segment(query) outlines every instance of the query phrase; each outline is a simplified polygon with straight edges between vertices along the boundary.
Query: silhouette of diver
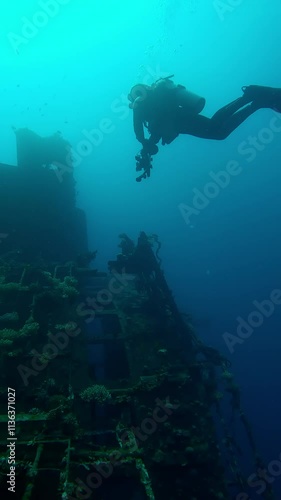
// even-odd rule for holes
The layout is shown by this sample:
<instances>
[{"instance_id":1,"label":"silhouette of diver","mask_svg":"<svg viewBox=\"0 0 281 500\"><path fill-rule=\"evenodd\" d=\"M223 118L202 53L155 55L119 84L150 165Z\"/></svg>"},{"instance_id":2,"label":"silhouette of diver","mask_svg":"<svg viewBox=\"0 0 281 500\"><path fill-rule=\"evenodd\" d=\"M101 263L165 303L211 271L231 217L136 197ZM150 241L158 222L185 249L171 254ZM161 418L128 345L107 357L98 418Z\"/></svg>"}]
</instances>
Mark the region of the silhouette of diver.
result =
<instances>
[{"instance_id":1,"label":"silhouette of diver","mask_svg":"<svg viewBox=\"0 0 281 500\"><path fill-rule=\"evenodd\" d=\"M137 180L150 175L151 161L151 155L155 155L158 151L157 143L162 139L162 145L169 144L181 134L186 134L206 139L224 140L243 122L251 115L259 109L264 108L271 108L281 113L281 89L254 85L242 87L243 95L219 110L210 118L200 114L205 106L205 99L194 94L181 85L175 85L171 78L175 75L157 80L152 86L141 84L135 85L131 90L128 96L130 102L129 106L133 111L133 117L134 129L137 140L142 144L142 149L137 158L137 170L144 170L144 172ZM144 127L148 130L150 137L145 139Z\"/></svg>"}]
</instances>

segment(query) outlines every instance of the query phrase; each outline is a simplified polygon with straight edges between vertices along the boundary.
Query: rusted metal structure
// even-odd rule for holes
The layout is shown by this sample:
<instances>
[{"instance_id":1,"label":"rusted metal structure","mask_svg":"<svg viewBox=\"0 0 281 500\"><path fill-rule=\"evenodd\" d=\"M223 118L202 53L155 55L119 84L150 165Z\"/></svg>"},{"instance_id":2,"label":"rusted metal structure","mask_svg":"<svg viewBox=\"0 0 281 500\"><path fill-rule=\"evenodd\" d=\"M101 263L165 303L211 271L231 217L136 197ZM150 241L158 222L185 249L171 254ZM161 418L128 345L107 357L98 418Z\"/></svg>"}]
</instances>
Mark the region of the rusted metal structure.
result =
<instances>
[{"instance_id":1,"label":"rusted metal structure","mask_svg":"<svg viewBox=\"0 0 281 500\"><path fill-rule=\"evenodd\" d=\"M77 219L84 220L84 214L76 209L73 177L70 172L65 185L60 184L53 170L39 165L35 169L1 166L0 177L9 180L9 195L1 198L2 207L9 206L11 210L1 232L7 235L0 247L0 342L1 346L0 407L0 442L2 457L0 464L0 496L6 499L9 450L7 446L7 386L16 392L16 498L27 500L45 499L148 500L205 500L230 499L248 487L239 468L239 456L231 428L227 427L222 404L224 393L231 397L231 415L244 425L256 463L260 465L248 423L240 407L239 392L229 371L229 363L218 352L202 343L180 313L165 279L159 258L159 243L155 235L151 238L142 232L136 243L121 234L120 253L109 265L109 272L100 272L88 265L94 256L87 249L86 224L77 224ZM267 487L263 498L274 498ZM41 194L28 202L31 193L36 194L38 188ZM21 192L21 203L14 204ZM51 204L55 192L60 193ZM50 217L50 203L54 212Z\"/></svg>"}]
</instances>

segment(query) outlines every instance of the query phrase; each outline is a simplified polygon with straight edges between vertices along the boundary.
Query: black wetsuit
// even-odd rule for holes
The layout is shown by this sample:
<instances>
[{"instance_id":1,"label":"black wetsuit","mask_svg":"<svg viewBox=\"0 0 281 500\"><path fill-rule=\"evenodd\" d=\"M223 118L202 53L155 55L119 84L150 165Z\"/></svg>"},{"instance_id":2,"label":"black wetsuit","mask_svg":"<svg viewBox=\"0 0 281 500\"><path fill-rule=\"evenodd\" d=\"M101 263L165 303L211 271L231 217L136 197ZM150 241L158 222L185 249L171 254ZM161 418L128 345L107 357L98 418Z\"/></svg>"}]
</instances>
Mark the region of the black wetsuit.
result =
<instances>
[{"instance_id":1,"label":"black wetsuit","mask_svg":"<svg viewBox=\"0 0 281 500\"><path fill-rule=\"evenodd\" d=\"M199 114L197 115L190 115L182 108L178 110L175 120L175 125L179 134L187 134L206 139L222 140L226 138L243 122L260 107L255 104L250 102L243 96L225 106L218 111L210 118Z\"/></svg>"},{"instance_id":2,"label":"black wetsuit","mask_svg":"<svg viewBox=\"0 0 281 500\"><path fill-rule=\"evenodd\" d=\"M197 113L189 109L188 105L182 104L177 99L178 88L182 93L183 86L177 86L169 80L169 85L165 86L165 82L161 85L154 87L141 102L134 107L134 129L137 140L143 144L145 139L144 132L144 126L148 129L150 136L149 142L156 144L162 138L162 144L169 144L180 134L187 134L206 139L221 140L226 138L243 122L253 113L262 107L266 107L259 101L255 101L246 92L239 98L219 110L210 118Z\"/></svg>"}]
</instances>

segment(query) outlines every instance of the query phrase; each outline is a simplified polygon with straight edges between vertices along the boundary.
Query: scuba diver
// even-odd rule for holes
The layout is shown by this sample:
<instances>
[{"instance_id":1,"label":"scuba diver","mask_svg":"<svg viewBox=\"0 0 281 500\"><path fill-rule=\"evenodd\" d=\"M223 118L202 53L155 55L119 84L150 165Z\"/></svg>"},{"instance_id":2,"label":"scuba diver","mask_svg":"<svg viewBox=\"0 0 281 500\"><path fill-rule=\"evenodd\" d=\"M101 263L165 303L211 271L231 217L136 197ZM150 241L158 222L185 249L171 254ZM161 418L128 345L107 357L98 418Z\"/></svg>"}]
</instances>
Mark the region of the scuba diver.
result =
<instances>
[{"instance_id":1,"label":"scuba diver","mask_svg":"<svg viewBox=\"0 0 281 500\"><path fill-rule=\"evenodd\" d=\"M140 153L135 157L137 161L136 170L144 172L135 179L139 182L150 175L152 156L158 153L157 143L162 139L162 145L169 144L181 134L186 134L206 139L223 140L229 136L233 131L251 115L259 109L264 108L270 108L281 113L281 89L254 85L242 87L243 95L217 111L211 118L201 115L206 103L205 99L189 91L182 85L175 85L171 78L175 75L171 75L165 78L161 78L150 86L142 84L135 85L131 90L128 96L130 102L129 106L133 111L133 121L136 138L143 145ZM145 138L144 128L146 128L151 137Z\"/></svg>"}]
</instances>

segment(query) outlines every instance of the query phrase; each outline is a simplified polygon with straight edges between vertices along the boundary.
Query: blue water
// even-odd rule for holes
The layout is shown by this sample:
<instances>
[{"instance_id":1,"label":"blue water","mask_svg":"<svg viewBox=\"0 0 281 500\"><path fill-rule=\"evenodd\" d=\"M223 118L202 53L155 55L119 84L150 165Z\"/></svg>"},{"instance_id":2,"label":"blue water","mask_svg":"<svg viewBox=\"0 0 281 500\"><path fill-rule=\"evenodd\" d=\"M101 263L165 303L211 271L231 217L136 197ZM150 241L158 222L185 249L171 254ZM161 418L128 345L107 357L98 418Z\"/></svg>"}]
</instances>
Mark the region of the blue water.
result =
<instances>
[{"instance_id":1,"label":"blue water","mask_svg":"<svg viewBox=\"0 0 281 500\"><path fill-rule=\"evenodd\" d=\"M87 212L90 247L98 250L96 265L103 270L118 251L118 234L124 232L135 239L141 230L157 234L162 242L161 256L166 277L181 310L192 314L198 332L208 344L218 348L231 360L236 379L241 386L243 406L252 423L256 440L266 464L281 458L280 429L281 414L280 391L280 331L281 305L275 304L271 317L262 317L261 323L243 343L235 344L231 353L224 339L225 332L236 335L239 316L245 320L256 308L252 301L269 300L273 290L281 289L280 257L281 253L281 202L280 198L281 118L271 110L261 110L251 117L225 141L219 142L181 136L169 146L162 147L155 158L151 178L136 184L134 156L140 148L133 134L131 112L127 106L126 96L131 86L138 82L150 84L159 77L174 74L174 80L208 99L204 112L209 117L223 105L240 96L242 86L252 84L280 87L281 0L146 0L136 3L125 1L61 0L49 6L49 13L42 17L44 1L18 0L2 7L1 32L1 163L16 163L15 139L12 127L28 127L41 135L49 135L58 130L70 141L76 154L75 177L77 181L78 205ZM229 161L235 161L239 174L231 177L227 187L218 189L205 206L188 218L183 216L181 207L193 207L195 192L205 193L211 179L210 172L226 171ZM277 475L272 483L281 498L281 477ZM251 137L258 138L250 152L246 153ZM96 142L93 146L84 142L90 134Z\"/></svg>"}]
</instances>

